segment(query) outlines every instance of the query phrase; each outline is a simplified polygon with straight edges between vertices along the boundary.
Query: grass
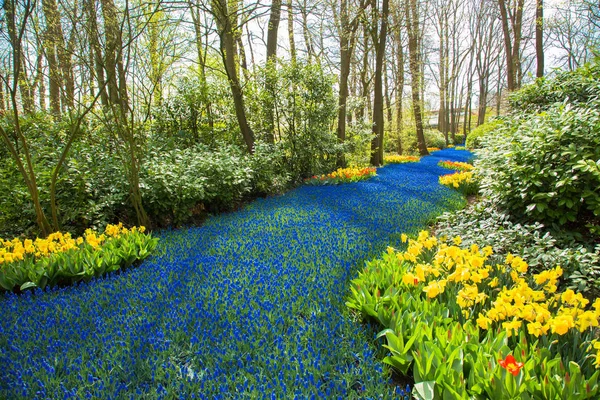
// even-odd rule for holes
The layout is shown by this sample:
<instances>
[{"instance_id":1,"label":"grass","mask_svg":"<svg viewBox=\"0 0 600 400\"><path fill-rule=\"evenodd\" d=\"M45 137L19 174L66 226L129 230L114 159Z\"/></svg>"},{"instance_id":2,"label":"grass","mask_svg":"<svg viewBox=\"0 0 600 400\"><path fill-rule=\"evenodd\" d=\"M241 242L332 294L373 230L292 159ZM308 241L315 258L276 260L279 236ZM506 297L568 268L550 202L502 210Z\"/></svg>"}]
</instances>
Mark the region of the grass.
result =
<instances>
[{"instance_id":1,"label":"grass","mask_svg":"<svg viewBox=\"0 0 600 400\"><path fill-rule=\"evenodd\" d=\"M393 165L377 170L379 175L367 181L337 186L303 186L284 195L253 202L240 211L211 218L200 228L161 231L158 253L136 268L76 286L0 296L0 398L296 398L362 398L369 397L398 398L398 390L384 373L372 330L352 320L344 305L350 281L367 260L379 255L389 245L400 245L400 232L417 232L441 212L463 206L465 201L457 192L438 184L438 176L448 172L436 164L441 160L465 161L472 156L468 151L442 150L413 164Z\"/></svg>"}]
</instances>

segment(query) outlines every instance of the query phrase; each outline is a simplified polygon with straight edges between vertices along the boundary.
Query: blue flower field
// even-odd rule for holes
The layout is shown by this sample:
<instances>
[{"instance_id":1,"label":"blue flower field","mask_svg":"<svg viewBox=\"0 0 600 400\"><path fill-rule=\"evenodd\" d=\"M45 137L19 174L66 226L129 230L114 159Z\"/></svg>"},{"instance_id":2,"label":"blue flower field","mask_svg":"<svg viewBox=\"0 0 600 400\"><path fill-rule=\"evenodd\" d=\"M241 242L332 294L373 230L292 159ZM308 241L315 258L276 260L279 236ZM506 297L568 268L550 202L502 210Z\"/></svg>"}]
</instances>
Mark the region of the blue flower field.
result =
<instances>
[{"instance_id":1,"label":"blue flower field","mask_svg":"<svg viewBox=\"0 0 600 400\"><path fill-rule=\"evenodd\" d=\"M0 398L48 399L77 398L106 399L173 398L240 399L266 398L403 398L401 390L386 376L372 329L353 320L344 304L350 283L366 260L381 254L387 246L400 246L400 233L415 233L443 211L459 208L466 202L460 194L438 184L438 176L449 172L436 164L441 160L467 161L472 153L453 149L438 151L416 163L391 165L379 169L376 177L366 181L336 186L303 186L282 196L253 201L240 211L211 217L202 227L160 232L159 250L139 267L71 287L0 296Z\"/></svg>"}]
</instances>

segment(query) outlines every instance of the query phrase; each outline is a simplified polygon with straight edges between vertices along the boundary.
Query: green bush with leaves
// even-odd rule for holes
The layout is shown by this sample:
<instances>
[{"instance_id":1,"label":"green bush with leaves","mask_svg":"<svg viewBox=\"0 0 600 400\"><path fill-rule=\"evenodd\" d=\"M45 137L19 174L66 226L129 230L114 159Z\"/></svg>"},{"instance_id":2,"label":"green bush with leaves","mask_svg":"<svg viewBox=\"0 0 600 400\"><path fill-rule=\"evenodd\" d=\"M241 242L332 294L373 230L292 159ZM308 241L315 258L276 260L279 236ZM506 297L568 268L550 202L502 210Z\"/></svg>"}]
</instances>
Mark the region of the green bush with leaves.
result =
<instances>
[{"instance_id":1,"label":"green bush with leaves","mask_svg":"<svg viewBox=\"0 0 600 400\"><path fill-rule=\"evenodd\" d=\"M524 217L550 225L564 225L568 223L575 223L581 226L597 224L600 213L600 194L596 189L600 184L600 172L596 163L600 158L600 99L579 106L557 105L540 114L516 117L495 131L495 135L487 137L486 146L478 152L477 166L482 177L482 194L496 201L504 208L510 210L518 217Z\"/></svg>"},{"instance_id":2,"label":"green bush with leaves","mask_svg":"<svg viewBox=\"0 0 600 400\"><path fill-rule=\"evenodd\" d=\"M441 132L436 129L425 129L424 133L426 145L428 147L436 147L441 149L446 147L446 142L444 136Z\"/></svg>"},{"instance_id":3,"label":"green bush with leaves","mask_svg":"<svg viewBox=\"0 0 600 400\"><path fill-rule=\"evenodd\" d=\"M95 120L89 119L81 128L81 136L73 142L73 146L58 176L56 197L58 210L58 221L63 231L81 233L87 228L102 229L109 223L118 220L128 220L127 200L129 193L122 161L118 156L116 150L117 143L113 139ZM64 145L69 122L65 120L56 122L48 114L34 114L23 117L21 124L24 135L28 138L29 148L40 194L40 200L46 214L50 217L50 186L51 176ZM6 237L24 236L28 237L35 236L38 232L34 210L24 181L13 159L1 151L4 156L0 161L0 235ZM11 121L5 119L4 123L10 128ZM4 144L0 141L0 149L6 150Z\"/></svg>"},{"instance_id":4,"label":"green bush with leaves","mask_svg":"<svg viewBox=\"0 0 600 400\"><path fill-rule=\"evenodd\" d=\"M285 167L285 157L284 148L281 143L271 144L256 141L253 154L246 157L249 161L249 167L252 171L251 187L253 195L260 196L283 193L290 185L291 176Z\"/></svg>"},{"instance_id":5,"label":"green bush with leaves","mask_svg":"<svg viewBox=\"0 0 600 400\"><path fill-rule=\"evenodd\" d=\"M503 122L500 120L493 120L480 125L477 127L467 135L465 144L467 148L472 149L476 149L482 147L482 138L489 133L502 126Z\"/></svg>"},{"instance_id":6,"label":"green bush with leaves","mask_svg":"<svg viewBox=\"0 0 600 400\"><path fill-rule=\"evenodd\" d=\"M186 222L193 214L203 210L216 211L230 209L246 195L250 192L253 172L241 150L235 146L222 145L214 150L202 145L182 150L177 149L159 154L155 153L146 163L142 176L142 197L152 219L163 224L173 223L178 224Z\"/></svg>"},{"instance_id":7,"label":"green bush with leaves","mask_svg":"<svg viewBox=\"0 0 600 400\"><path fill-rule=\"evenodd\" d=\"M454 145L463 145L465 142L465 134L463 133L456 133L454 137Z\"/></svg>"},{"instance_id":8,"label":"green bush with leaves","mask_svg":"<svg viewBox=\"0 0 600 400\"><path fill-rule=\"evenodd\" d=\"M539 78L533 84L525 86L520 90L511 94L509 97L510 104L512 109L521 112L537 113L549 108L557 103L567 103L573 105L584 105L590 101L600 99L600 60L594 63L585 65L573 71L567 71L559 72L554 78Z\"/></svg>"}]
</instances>

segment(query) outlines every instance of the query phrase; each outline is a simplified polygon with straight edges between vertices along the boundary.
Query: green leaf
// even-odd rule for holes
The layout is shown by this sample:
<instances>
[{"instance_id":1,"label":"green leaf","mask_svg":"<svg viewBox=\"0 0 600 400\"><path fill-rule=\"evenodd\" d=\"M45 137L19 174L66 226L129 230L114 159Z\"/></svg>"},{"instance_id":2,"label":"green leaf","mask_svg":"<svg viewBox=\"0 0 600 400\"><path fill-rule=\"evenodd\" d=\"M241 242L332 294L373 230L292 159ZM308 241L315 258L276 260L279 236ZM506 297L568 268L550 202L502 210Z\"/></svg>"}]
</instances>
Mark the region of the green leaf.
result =
<instances>
[{"instance_id":1,"label":"green leaf","mask_svg":"<svg viewBox=\"0 0 600 400\"><path fill-rule=\"evenodd\" d=\"M26 282L20 286L20 290L23 291L27 289L32 288L38 287L38 285L33 282L29 281L30 282Z\"/></svg>"},{"instance_id":2,"label":"green leaf","mask_svg":"<svg viewBox=\"0 0 600 400\"><path fill-rule=\"evenodd\" d=\"M434 399L434 393L435 381L427 381L415 383L414 388L416 393L412 393L419 399L426 400L430 400Z\"/></svg>"}]
</instances>

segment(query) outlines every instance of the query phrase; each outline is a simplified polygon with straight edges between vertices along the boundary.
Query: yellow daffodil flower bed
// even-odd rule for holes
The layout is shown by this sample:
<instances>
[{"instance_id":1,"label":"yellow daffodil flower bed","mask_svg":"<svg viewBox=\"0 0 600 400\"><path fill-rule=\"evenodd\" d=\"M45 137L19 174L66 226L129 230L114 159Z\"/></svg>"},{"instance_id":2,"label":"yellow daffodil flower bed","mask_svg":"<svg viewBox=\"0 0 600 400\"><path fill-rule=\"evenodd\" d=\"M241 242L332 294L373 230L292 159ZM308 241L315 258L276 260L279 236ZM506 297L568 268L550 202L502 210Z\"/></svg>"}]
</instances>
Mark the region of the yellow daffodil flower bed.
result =
<instances>
[{"instance_id":1,"label":"yellow daffodil flower bed","mask_svg":"<svg viewBox=\"0 0 600 400\"><path fill-rule=\"evenodd\" d=\"M574 290L557 291L563 271L559 265L550 270L532 271L522 258L510 254L500 263L491 262L492 248L461 247L461 237L437 239L424 230L415 240L401 235L406 247L404 251L389 248L381 258L368 262L366 267L352 283L350 296L346 304L365 318L375 319L384 329L378 336L383 337L390 355L383 360L404 375L413 374L416 390L426 399L429 392L436 398L472 398L597 398L600 361L600 341L596 341L599 335L600 298L592 303Z\"/></svg>"},{"instance_id":2,"label":"yellow daffodil flower bed","mask_svg":"<svg viewBox=\"0 0 600 400\"><path fill-rule=\"evenodd\" d=\"M437 147L427 147L428 152L433 152L438 151L441 149Z\"/></svg>"},{"instance_id":3,"label":"yellow daffodil flower bed","mask_svg":"<svg viewBox=\"0 0 600 400\"><path fill-rule=\"evenodd\" d=\"M372 167L359 168L355 167L351 167L347 168L340 168L337 170L328 174L319 176L314 176L305 180L305 183L311 185L332 185L344 183L355 182L368 179L376 175L376 168Z\"/></svg>"},{"instance_id":4,"label":"yellow daffodil flower bed","mask_svg":"<svg viewBox=\"0 0 600 400\"><path fill-rule=\"evenodd\" d=\"M388 155L384 157L384 163L387 164L398 164L407 163L418 162L420 161L420 157L418 156L400 155Z\"/></svg>"},{"instance_id":5,"label":"yellow daffodil flower bed","mask_svg":"<svg viewBox=\"0 0 600 400\"><path fill-rule=\"evenodd\" d=\"M456 189L465 195L477 194L478 190L478 181L473 171L465 171L463 172L458 172L451 174L443 175L439 177L439 183L446 186Z\"/></svg>"},{"instance_id":6,"label":"yellow daffodil flower bed","mask_svg":"<svg viewBox=\"0 0 600 400\"><path fill-rule=\"evenodd\" d=\"M446 160L438 162L438 166L448 169L461 171L466 172L471 171L475 168L471 164L463 162L458 162Z\"/></svg>"},{"instance_id":7,"label":"yellow daffodil flower bed","mask_svg":"<svg viewBox=\"0 0 600 400\"><path fill-rule=\"evenodd\" d=\"M54 232L44 239L38 238L34 240L26 239L22 241L18 238L10 240L0 240L0 290L12 291L58 284L72 283L130 266L136 261L145 259L156 246L157 240L146 234L144 227L125 228L121 223L117 225L108 225L102 235L88 228L82 237L72 238L69 233Z\"/></svg>"}]
</instances>

